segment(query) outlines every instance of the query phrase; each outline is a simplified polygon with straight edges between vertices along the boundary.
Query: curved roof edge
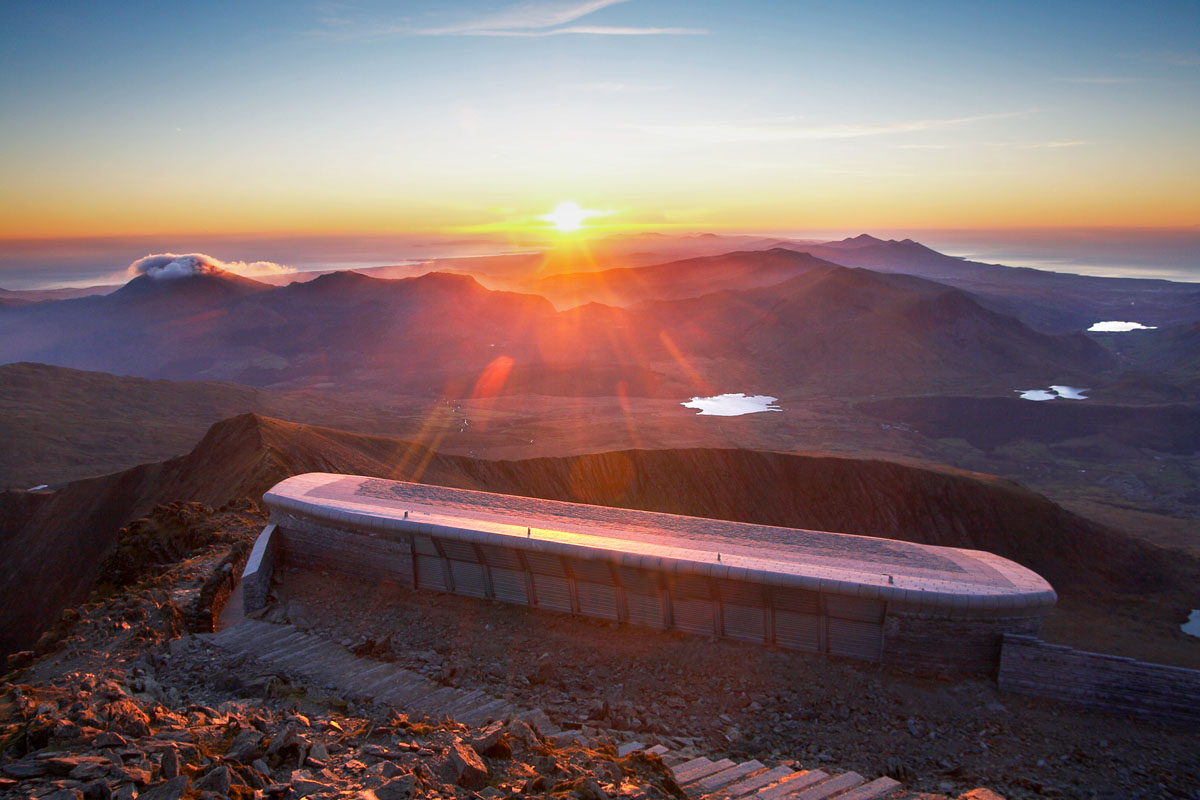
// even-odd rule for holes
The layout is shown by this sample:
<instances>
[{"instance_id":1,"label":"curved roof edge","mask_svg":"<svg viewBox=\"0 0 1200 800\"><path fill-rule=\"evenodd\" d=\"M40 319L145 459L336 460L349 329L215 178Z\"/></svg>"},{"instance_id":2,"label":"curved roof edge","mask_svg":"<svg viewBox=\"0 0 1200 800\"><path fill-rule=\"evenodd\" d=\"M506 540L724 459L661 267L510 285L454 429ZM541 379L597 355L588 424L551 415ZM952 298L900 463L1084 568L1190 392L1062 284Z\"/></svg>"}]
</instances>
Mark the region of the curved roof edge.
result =
<instances>
[{"instance_id":1,"label":"curved roof edge","mask_svg":"<svg viewBox=\"0 0 1200 800\"><path fill-rule=\"evenodd\" d=\"M728 558L734 564L681 556L679 548L669 548L673 555L652 552L657 548L634 541L627 542L643 552L634 552L620 546L597 546L476 529L465 525L424 522L381 510L376 511L331 499L308 500L289 494L289 482L308 487L317 478L344 479L357 476L310 473L283 480L264 495L264 501L271 507L342 527L360 528L371 532L420 534L592 560L603 560L626 567L761 583L891 602L900 605L903 613L946 613L973 616L972 611L991 616L1003 611L1021 612L1022 617L1048 612L1058 598L1050 584L1034 572L1005 558L981 551L966 551L1003 575L1009 582L1018 581L1021 585L1002 586L973 584L968 592L949 587L937 588L938 580L922 579L925 586L907 587L882 582L887 575L861 570L859 579L851 576L857 571L845 568L846 578L737 566L736 561L746 559ZM804 565L789 562L788 566L802 569Z\"/></svg>"}]
</instances>

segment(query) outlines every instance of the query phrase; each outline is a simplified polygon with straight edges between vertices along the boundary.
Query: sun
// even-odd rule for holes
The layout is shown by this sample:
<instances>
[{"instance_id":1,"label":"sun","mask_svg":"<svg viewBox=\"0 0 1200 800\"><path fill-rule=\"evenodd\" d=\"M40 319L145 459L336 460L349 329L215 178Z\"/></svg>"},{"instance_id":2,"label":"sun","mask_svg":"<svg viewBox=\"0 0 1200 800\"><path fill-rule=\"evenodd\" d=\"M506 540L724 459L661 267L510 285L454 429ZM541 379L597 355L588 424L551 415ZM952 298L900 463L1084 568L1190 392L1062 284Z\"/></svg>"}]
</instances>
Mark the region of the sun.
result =
<instances>
[{"instance_id":1,"label":"sun","mask_svg":"<svg viewBox=\"0 0 1200 800\"><path fill-rule=\"evenodd\" d=\"M598 213L581 208L576 202L567 201L558 204L551 213L545 215L540 218L551 223L561 232L569 232L579 230L582 226L583 220Z\"/></svg>"}]
</instances>

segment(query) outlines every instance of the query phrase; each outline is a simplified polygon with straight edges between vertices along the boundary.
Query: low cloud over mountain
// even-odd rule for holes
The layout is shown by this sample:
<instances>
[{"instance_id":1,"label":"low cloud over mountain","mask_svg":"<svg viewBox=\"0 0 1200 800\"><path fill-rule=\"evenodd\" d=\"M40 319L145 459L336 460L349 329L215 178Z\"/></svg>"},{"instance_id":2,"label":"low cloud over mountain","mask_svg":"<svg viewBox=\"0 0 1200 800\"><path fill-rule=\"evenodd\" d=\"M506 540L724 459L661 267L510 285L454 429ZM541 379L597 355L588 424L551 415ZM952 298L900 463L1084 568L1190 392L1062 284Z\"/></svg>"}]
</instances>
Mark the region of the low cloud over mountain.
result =
<instances>
[{"instance_id":1,"label":"low cloud over mountain","mask_svg":"<svg viewBox=\"0 0 1200 800\"><path fill-rule=\"evenodd\" d=\"M268 261L245 262L241 261L226 262L203 253L178 254L172 253L160 253L146 256L133 262L127 270L128 277L133 278L142 275L155 279L166 280L200 274L218 274L222 272L230 272L245 276L260 276L295 272L295 268Z\"/></svg>"}]
</instances>

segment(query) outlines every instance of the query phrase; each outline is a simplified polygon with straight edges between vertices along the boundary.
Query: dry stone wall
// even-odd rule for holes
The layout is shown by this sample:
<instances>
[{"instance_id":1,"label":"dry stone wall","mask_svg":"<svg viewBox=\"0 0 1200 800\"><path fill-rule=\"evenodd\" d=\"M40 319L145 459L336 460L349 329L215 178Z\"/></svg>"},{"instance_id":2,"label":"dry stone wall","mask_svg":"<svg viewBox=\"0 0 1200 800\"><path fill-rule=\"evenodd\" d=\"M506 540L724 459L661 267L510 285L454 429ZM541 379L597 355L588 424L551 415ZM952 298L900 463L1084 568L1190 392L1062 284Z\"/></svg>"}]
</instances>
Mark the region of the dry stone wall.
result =
<instances>
[{"instance_id":1,"label":"dry stone wall","mask_svg":"<svg viewBox=\"0 0 1200 800\"><path fill-rule=\"evenodd\" d=\"M1065 701L1075 705L1192 725L1200 722L1200 671L1154 664L1116 656L1076 650L1065 646L1049 644L1033 637L1007 634L1003 638L998 680L1001 690Z\"/></svg>"}]
</instances>

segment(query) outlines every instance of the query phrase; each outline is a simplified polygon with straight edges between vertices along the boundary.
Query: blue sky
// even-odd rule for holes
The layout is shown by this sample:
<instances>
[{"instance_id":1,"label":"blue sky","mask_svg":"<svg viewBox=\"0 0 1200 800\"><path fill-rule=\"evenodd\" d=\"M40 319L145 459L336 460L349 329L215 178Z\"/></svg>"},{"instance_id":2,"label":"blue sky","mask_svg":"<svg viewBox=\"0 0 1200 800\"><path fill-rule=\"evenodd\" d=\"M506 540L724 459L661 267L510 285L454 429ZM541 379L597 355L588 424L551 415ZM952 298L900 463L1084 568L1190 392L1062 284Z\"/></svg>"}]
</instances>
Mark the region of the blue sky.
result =
<instances>
[{"instance_id":1,"label":"blue sky","mask_svg":"<svg viewBox=\"0 0 1200 800\"><path fill-rule=\"evenodd\" d=\"M187 232L392 231L522 225L565 198L604 212L611 224L751 229L1069 225L1193 225L1200 222L1200 4L1189 3L723 3L571 1L531 3L6 3L0 28L0 197L1 237Z\"/></svg>"}]
</instances>

